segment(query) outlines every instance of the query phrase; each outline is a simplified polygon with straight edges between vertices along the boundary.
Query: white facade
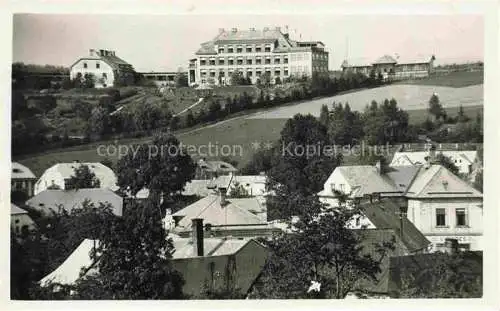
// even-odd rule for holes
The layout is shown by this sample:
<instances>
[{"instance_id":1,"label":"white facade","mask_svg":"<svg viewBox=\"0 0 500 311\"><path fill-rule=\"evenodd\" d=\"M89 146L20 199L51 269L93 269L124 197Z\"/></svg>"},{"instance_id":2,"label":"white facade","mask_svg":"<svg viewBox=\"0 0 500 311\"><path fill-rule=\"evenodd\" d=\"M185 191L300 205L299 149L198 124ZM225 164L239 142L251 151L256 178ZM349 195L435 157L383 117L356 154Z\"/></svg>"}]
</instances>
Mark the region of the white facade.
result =
<instances>
[{"instance_id":1,"label":"white facade","mask_svg":"<svg viewBox=\"0 0 500 311\"><path fill-rule=\"evenodd\" d=\"M483 211L481 199L458 198L447 198L445 199L427 199L423 200L413 199L408 199L408 208L407 217L426 237L432 244L434 250L443 250L445 239L450 238L457 239L461 248L473 250L483 250L482 238L483 230ZM444 223L439 223L444 217ZM441 216L441 220L437 219ZM462 214L462 216L456 214Z\"/></svg>"},{"instance_id":2,"label":"white facade","mask_svg":"<svg viewBox=\"0 0 500 311\"><path fill-rule=\"evenodd\" d=\"M74 169L82 165L87 165L100 181L100 188L114 189L116 187L117 177L111 169L100 163L59 163L46 170L35 184L35 195L49 188L55 187L61 190L66 190L67 182L74 174Z\"/></svg>"},{"instance_id":3,"label":"white facade","mask_svg":"<svg viewBox=\"0 0 500 311\"><path fill-rule=\"evenodd\" d=\"M436 154L441 154L449 158L459 170L460 174L468 174L472 173L474 164L477 162L477 151L472 150L466 151L445 151L436 151ZM431 156L428 151L419 151L415 152L396 152L390 165L393 166L416 165L421 165L426 163L425 157Z\"/></svg>"},{"instance_id":4,"label":"white facade","mask_svg":"<svg viewBox=\"0 0 500 311\"><path fill-rule=\"evenodd\" d=\"M113 86L115 77L115 73L112 67L107 63L96 57L92 58L90 57L88 58L83 58L79 60L71 67L70 72L70 79L73 80L80 76L82 79L87 74L93 74L95 81L95 87L98 88Z\"/></svg>"}]
</instances>

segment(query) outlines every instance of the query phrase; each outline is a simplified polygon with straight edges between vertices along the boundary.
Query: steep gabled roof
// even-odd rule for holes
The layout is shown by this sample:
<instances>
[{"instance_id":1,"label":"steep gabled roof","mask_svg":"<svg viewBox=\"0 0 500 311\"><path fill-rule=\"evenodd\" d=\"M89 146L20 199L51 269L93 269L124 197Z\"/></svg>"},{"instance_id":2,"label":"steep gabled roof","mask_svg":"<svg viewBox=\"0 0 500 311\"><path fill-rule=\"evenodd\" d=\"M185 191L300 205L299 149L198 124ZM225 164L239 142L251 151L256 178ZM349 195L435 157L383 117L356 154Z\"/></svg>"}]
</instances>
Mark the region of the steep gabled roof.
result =
<instances>
[{"instance_id":1,"label":"steep gabled roof","mask_svg":"<svg viewBox=\"0 0 500 311\"><path fill-rule=\"evenodd\" d=\"M337 168L352 188L353 188L352 195L357 196L362 196L366 194L389 192L397 192L398 190L386 175L382 175L378 172L376 167L368 165L363 165L361 166L341 166Z\"/></svg>"},{"instance_id":2,"label":"steep gabled roof","mask_svg":"<svg viewBox=\"0 0 500 311\"><path fill-rule=\"evenodd\" d=\"M406 192L412 183L418 172L420 168L419 166L390 166L386 168L386 173L389 178L393 183L397 190L401 192Z\"/></svg>"},{"instance_id":3,"label":"steep gabled roof","mask_svg":"<svg viewBox=\"0 0 500 311\"><path fill-rule=\"evenodd\" d=\"M413 183L408 190L407 197L414 198L445 198L443 197L454 198L464 197L473 198L482 198L482 194L450 171L440 165L431 165L428 167L424 166L420 170Z\"/></svg>"},{"instance_id":4,"label":"steep gabled roof","mask_svg":"<svg viewBox=\"0 0 500 311\"><path fill-rule=\"evenodd\" d=\"M20 208L16 205L11 203L11 215L18 215L23 214L27 214L29 213L25 210Z\"/></svg>"},{"instance_id":5,"label":"steep gabled roof","mask_svg":"<svg viewBox=\"0 0 500 311\"><path fill-rule=\"evenodd\" d=\"M435 59L434 55L416 55L414 56L397 56L396 59L398 65L411 64L425 64L430 62Z\"/></svg>"},{"instance_id":6,"label":"steep gabled roof","mask_svg":"<svg viewBox=\"0 0 500 311\"><path fill-rule=\"evenodd\" d=\"M30 169L25 166L21 164L16 162L12 162L11 179L36 179L36 177Z\"/></svg>"}]
</instances>

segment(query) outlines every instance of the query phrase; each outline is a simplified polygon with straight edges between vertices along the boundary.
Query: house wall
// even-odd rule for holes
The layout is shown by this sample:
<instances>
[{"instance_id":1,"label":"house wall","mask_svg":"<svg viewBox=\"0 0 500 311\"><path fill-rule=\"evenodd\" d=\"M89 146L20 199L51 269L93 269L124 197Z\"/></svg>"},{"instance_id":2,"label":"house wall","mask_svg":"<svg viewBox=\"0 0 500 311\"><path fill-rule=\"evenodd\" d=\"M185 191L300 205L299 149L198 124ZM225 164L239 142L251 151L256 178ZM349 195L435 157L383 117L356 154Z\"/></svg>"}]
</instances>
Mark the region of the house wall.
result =
<instances>
[{"instance_id":1,"label":"house wall","mask_svg":"<svg viewBox=\"0 0 500 311\"><path fill-rule=\"evenodd\" d=\"M41 192L45 190L50 186L53 184L57 186L62 190L66 189L65 188L65 185L64 180L60 173L56 170L51 169L47 169L42 175L37 182L36 181L34 195L36 195Z\"/></svg>"},{"instance_id":2,"label":"house wall","mask_svg":"<svg viewBox=\"0 0 500 311\"><path fill-rule=\"evenodd\" d=\"M34 191L36 180L37 179L35 179L11 178L11 191L22 191L26 193L28 197L32 197L34 195Z\"/></svg>"},{"instance_id":3,"label":"house wall","mask_svg":"<svg viewBox=\"0 0 500 311\"><path fill-rule=\"evenodd\" d=\"M70 79L75 79L80 72L83 78L86 73L92 73L95 77L95 88L109 87L113 86L115 77L113 69L110 65L103 61L99 59L81 59L72 66L70 70ZM87 64L87 68L83 65L86 63ZM98 63L100 68L96 68ZM106 75L106 78L103 76ZM103 81L100 80L103 79Z\"/></svg>"},{"instance_id":4,"label":"house wall","mask_svg":"<svg viewBox=\"0 0 500 311\"><path fill-rule=\"evenodd\" d=\"M444 242L446 238L453 238L458 240L460 244L470 244L470 250L482 250L482 235L483 219L482 200L478 199L456 198L450 198L446 199L434 199L420 200L410 199L408 202L408 210L407 217L426 237L432 243L435 250L439 250ZM455 210L458 208L465 208L466 212L467 226L461 227L457 227ZM445 208L446 227L436 227L436 208Z\"/></svg>"},{"instance_id":5,"label":"house wall","mask_svg":"<svg viewBox=\"0 0 500 311\"><path fill-rule=\"evenodd\" d=\"M253 241L251 241L236 253L232 255L199 257L178 259L172 259L173 268L181 273L185 282L183 289L184 293L193 297L199 297L205 290L210 288L216 291L226 290L228 288L236 289L242 293L246 293L262 269L267 259L268 253L267 249Z\"/></svg>"}]
</instances>

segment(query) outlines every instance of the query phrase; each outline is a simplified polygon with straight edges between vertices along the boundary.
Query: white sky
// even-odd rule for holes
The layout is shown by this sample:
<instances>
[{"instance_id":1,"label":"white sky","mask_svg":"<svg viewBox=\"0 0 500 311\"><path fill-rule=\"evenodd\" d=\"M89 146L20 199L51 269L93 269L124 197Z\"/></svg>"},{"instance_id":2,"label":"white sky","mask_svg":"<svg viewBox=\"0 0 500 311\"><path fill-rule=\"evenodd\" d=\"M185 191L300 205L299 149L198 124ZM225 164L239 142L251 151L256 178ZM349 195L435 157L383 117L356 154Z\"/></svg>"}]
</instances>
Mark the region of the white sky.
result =
<instances>
[{"instance_id":1,"label":"white sky","mask_svg":"<svg viewBox=\"0 0 500 311\"><path fill-rule=\"evenodd\" d=\"M299 39L300 33L303 40L318 40L324 42L330 54L330 69L337 70L346 54L351 58L361 57L374 58L387 54L395 54L413 56L417 54L436 54L436 63L444 63L483 60L484 44L484 32L483 17L479 15L331 15L131 15L83 15L15 14L13 21L13 61L22 61L26 63L48 64L69 66L80 57L87 56L90 48L115 50L117 55L133 65L139 71L177 70L179 66L186 67L188 59L191 58L202 42L210 40L217 35L218 28L238 28L243 29L281 26L283 30L288 25L292 39Z\"/></svg>"}]
</instances>

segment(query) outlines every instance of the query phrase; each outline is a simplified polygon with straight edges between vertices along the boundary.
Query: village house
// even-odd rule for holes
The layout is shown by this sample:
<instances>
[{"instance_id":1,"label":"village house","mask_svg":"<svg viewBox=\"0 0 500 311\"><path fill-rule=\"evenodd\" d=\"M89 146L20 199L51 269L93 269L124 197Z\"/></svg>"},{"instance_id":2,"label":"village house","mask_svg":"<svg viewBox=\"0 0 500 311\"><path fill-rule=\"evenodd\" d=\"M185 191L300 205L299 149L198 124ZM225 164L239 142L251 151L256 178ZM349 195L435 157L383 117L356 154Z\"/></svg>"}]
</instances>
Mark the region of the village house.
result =
<instances>
[{"instance_id":1,"label":"village house","mask_svg":"<svg viewBox=\"0 0 500 311\"><path fill-rule=\"evenodd\" d=\"M18 191L25 193L28 198L33 196L35 189L35 183L37 179L31 170L25 166L21 164L16 162L12 162L11 179L11 192Z\"/></svg>"},{"instance_id":2,"label":"village house","mask_svg":"<svg viewBox=\"0 0 500 311\"><path fill-rule=\"evenodd\" d=\"M184 281L183 293L193 298L202 297L208 289L212 292L223 291L234 291L244 295L250 290L252 285L261 271L268 257L268 249L260 243L252 239L218 238L213 238L204 237L203 219L193 219L192 232L189 237L180 237L172 234L168 236L172 239L175 250L171 260L174 269L181 273ZM94 259L90 255L92 249L99 245L100 241L85 239L59 267L45 277L39 282L41 286L48 286L51 282L66 285L73 284L83 276L98 273L98 254ZM84 271L81 275L82 267Z\"/></svg>"},{"instance_id":3,"label":"village house","mask_svg":"<svg viewBox=\"0 0 500 311\"><path fill-rule=\"evenodd\" d=\"M432 243L430 249L434 251L443 249L445 239L455 239L460 242L459 247L464 250L482 250L482 229L483 225L482 194L467 183L442 166L428 163L417 166L383 166L380 162L375 166L345 166L337 167L324 184L324 188L318 195L321 201L333 207L338 206L339 202L339 193L344 193L348 199L348 204L361 204L366 201L372 203L387 199L394 200L399 205L401 214L405 216ZM360 219L360 224L367 221Z\"/></svg>"},{"instance_id":4,"label":"village house","mask_svg":"<svg viewBox=\"0 0 500 311\"><path fill-rule=\"evenodd\" d=\"M68 212L76 208L81 208L84 202L88 202L94 204L95 207L99 207L101 203L104 204L111 204L113 213L121 217L123 213L123 198L108 189L96 188L87 188L89 189L67 190L45 190L39 193L27 201L26 204L34 209L44 213L46 215L50 215L53 213L59 213L61 208Z\"/></svg>"},{"instance_id":5,"label":"village house","mask_svg":"<svg viewBox=\"0 0 500 311\"><path fill-rule=\"evenodd\" d=\"M25 230L29 230L34 229L36 225L29 215L27 211L11 203L11 210L10 214L11 218L11 228L14 232L19 233L23 232Z\"/></svg>"},{"instance_id":6,"label":"village house","mask_svg":"<svg viewBox=\"0 0 500 311\"><path fill-rule=\"evenodd\" d=\"M472 173L478 164L477 151L473 150L462 150L458 151L454 150L441 150L439 151L435 151L436 155L441 154L446 157L450 158L450 159L459 170L459 173L467 175ZM426 163L426 158L430 156L428 151L417 151L413 152L409 151L408 152L402 151L404 152L396 152L390 164L392 166L422 165Z\"/></svg>"},{"instance_id":7,"label":"village house","mask_svg":"<svg viewBox=\"0 0 500 311\"><path fill-rule=\"evenodd\" d=\"M134 69L131 65L117 56L116 55L115 51L100 49L101 50L90 49L88 56L79 58L77 61L70 66L70 80L80 79L80 80L84 79L87 74L93 74L95 86L97 88L110 87L117 83L118 80L122 79L126 84L128 79L133 81L134 77Z\"/></svg>"},{"instance_id":8,"label":"village house","mask_svg":"<svg viewBox=\"0 0 500 311\"><path fill-rule=\"evenodd\" d=\"M47 189L59 189L63 190L71 188L70 181L71 177L73 177L76 169L83 165L87 166L91 172L95 174L100 183L100 188L116 189L117 178L112 169L100 163L86 163L74 162L72 163L59 163L54 165L46 170L35 184L35 189L34 193L35 195Z\"/></svg>"}]
</instances>

